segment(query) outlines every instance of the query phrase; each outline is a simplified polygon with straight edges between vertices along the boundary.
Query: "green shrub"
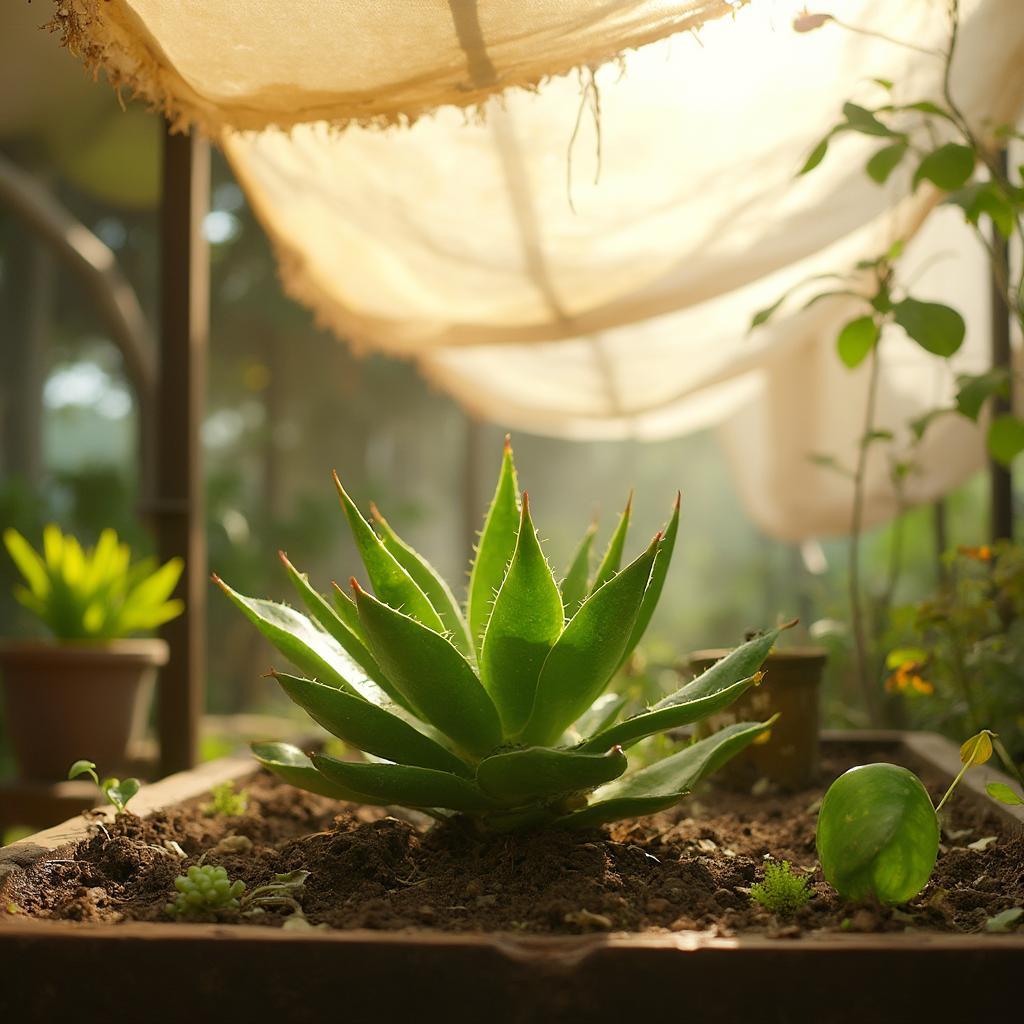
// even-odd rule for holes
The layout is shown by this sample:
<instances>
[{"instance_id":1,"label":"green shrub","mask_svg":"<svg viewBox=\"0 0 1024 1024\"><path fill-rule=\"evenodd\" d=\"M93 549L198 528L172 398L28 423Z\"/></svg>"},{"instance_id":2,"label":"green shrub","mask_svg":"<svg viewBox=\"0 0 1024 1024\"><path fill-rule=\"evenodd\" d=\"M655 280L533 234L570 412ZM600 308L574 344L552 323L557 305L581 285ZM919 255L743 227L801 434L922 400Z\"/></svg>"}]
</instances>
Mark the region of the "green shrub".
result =
<instances>
[{"instance_id":1,"label":"green shrub","mask_svg":"<svg viewBox=\"0 0 1024 1024\"><path fill-rule=\"evenodd\" d=\"M765 863L762 881L751 886L750 898L779 916L790 916L807 903L811 895L808 888L809 876L792 871L789 860L780 862L770 861Z\"/></svg>"},{"instance_id":2,"label":"green shrub","mask_svg":"<svg viewBox=\"0 0 1024 1024\"><path fill-rule=\"evenodd\" d=\"M27 584L14 587L17 600L41 620L58 640L108 640L155 628L182 613L183 602L169 599L184 568L178 557L159 567L153 558L131 563L131 552L112 529L103 530L95 547L83 550L75 536L63 534L58 526L50 523L43 531L43 554L38 553L19 532L9 527L3 534L4 544Z\"/></svg>"}]
</instances>

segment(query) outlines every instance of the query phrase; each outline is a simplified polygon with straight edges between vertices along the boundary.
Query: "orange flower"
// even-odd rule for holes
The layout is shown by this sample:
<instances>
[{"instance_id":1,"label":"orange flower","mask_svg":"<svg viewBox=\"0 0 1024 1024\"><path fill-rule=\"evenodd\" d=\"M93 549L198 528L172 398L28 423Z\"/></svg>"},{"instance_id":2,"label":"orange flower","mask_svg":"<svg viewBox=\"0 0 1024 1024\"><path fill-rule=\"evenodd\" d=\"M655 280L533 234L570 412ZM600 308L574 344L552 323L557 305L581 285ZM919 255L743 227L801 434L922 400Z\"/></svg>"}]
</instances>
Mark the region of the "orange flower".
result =
<instances>
[{"instance_id":1,"label":"orange flower","mask_svg":"<svg viewBox=\"0 0 1024 1024\"><path fill-rule=\"evenodd\" d=\"M959 555L977 560L987 562L992 560L992 549L987 545L983 545L978 547L963 546L959 546L957 550Z\"/></svg>"},{"instance_id":2,"label":"orange flower","mask_svg":"<svg viewBox=\"0 0 1024 1024\"><path fill-rule=\"evenodd\" d=\"M886 680L885 686L886 692L904 692L908 691L922 695L932 695L935 689L933 684L929 682L920 674L923 664L915 661L907 661L900 665Z\"/></svg>"}]
</instances>

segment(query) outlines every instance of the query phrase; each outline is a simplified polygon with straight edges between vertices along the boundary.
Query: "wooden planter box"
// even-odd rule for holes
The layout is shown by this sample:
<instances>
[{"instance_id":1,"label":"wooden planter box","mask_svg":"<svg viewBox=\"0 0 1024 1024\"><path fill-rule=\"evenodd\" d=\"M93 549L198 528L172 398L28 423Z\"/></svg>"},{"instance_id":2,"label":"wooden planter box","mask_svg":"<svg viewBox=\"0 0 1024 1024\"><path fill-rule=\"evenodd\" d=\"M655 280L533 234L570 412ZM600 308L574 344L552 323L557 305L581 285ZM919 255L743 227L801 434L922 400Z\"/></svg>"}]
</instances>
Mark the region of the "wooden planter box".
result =
<instances>
[{"instance_id":1,"label":"wooden planter box","mask_svg":"<svg viewBox=\"0 0 1024 1024\"><path fill-rule=\"evenodd\" d=\"M0 922L0 1020L211 1024L237 1020L320 1024L335 1020L405 1023L418 1017L443 1022L633 1021L792 1022L879 1024L1021 1018L1024 936L895 934L810 936L799 939L713 938L701 933L543 937L326 931L298 932L239 926L171 924L76 925L12 917ZM132 806L139 815L201 794L216 783L250 774L253 763L245 757L213 762L143 789ZM960 766L954 744L927 734L836 733L824 739L890 748L892 760L928 761L951 777ZM6 877L41 858L55 858L87 833L88 822L78 818L0 851L0 899ZM967 774L962 797L988 801L983 785L1000 776L987 766ZM1011 827L1024 827L1022 809L993 805Z\"/></svg>"}]
</instances>

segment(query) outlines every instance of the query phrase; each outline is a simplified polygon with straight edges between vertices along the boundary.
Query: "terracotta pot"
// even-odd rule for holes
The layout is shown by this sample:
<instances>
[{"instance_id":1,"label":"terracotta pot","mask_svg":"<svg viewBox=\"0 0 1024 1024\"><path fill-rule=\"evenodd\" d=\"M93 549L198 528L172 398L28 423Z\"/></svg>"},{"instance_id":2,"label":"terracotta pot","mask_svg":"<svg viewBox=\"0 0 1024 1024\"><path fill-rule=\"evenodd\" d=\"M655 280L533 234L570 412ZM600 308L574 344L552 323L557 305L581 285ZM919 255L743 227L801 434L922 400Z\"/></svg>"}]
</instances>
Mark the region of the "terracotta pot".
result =
<instances>
[{"instance_id":1,"label":"terracotta pot","mask_svg":"<svg viewBox=\"0 0 1024 1024\"><path fill-rule=\"evenodd\" d=\"M716 780L745 790L764 778L787 790L801 789L816 782L819 766L819 692L827 653L823 648L807 647L786 649L770 653L764 664L765 677L759 686L753 688L723 712L710 717L698 726L699 735L708 735L733 722L749 720L763 720L776 713L781 713L767 741L750 746L716 773ZM689 667L698 674L728 654L729 650L702 650L689 655Z\"/></svg>"},{"instance_id":2,"label":"terracotta pot","mask_svg":"<svg viewBox=\"0 0 1024 1024\"><path fill-rule=\"evenodd\" d=\"M95 761L101 773L122 773L127 763L130 740L144 728L157 667L168 662L168 645L160 639L132 639L98 643L0 642L0 664L7 726L21 779L44 780L65 780L70 763L82 757Z\"/></svg>"}]
</instances>

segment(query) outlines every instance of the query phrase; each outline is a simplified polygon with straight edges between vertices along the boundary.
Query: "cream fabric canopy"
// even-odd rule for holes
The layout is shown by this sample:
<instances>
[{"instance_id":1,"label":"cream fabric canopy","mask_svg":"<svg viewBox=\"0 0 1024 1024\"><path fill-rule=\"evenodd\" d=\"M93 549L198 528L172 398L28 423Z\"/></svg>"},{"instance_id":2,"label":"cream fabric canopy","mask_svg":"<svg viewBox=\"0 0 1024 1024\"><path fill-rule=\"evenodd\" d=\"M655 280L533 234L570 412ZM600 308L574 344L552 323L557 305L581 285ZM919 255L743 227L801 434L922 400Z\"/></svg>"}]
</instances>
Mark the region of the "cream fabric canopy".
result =
<instances>
[{"instance_id":1,"label":"cream fabric canopy","mask_svg":"<svg viewBox=\"0 0 1024 1024\"><path fill-rule=\"evenodd\" d=\"M520 428L575 438L666 437L717 423L744 503L764 530L784 539L844 532L849 527L850 483L807 459L818 451L851 465L862 426L866 374L849 374L834 357L832 339L852 307L835 300L748 336L749 317L805 275L844 268L916 230L935 200L923 190L911 196L906 175L880 189L866 178L862 165L880 143L860 136L841 138L822 167L797 182L793 174L848 98L884 102L873 75L894 79L901 99L938 96L942 63L936 58L830 25L810 35L791 30L797 3L755 2L733 18L645 48L598 74L601 161L595 184L596 130L585 109L575 144L569 144L582 105L579 82L552 80L536 95L510 94L478 125L447 109L401 133L351 130L337 136L322 126L224 137L225 149L279 250L287 288L353 344L413 358L432 380L478 414ZM952 365L941 364L898 336L887 339L879 423L905 441L908 420L951 397L954 372L986 366L986 267L952 217L907 254L912 275L936 250L948 253L914 288L918 296L947 297L970 315L969 341ZM967 2L954 84L964 107L977 122L1014 118L1024 96L1024 5L1012 0ZM961 482L983 463L975 428L949 417L932 426L905 495L912 502L931 500ZM851 0L835 7L845 20L932 48L945 45L945 0ZM868 522L879 522L897 511L886 454L879 445L870 468Z\"/></svg>"},{"instance_id":2,"label":"cream fabric canopy","mask_svg":"<svg viewBox=\"0 0 1024 1024\"><path fill-rule=\"evenodd\" d=\"M865 374L847 372L833 355L835 330L852 312L844 300L823 303L748 335L750 315L808 274L840 269L918 231L936 198L897 173L883 189L867 180L862 166L879 142L845 135L814 175L793 179L808 150L838 117L843 101L883 102L872 75L894 80L898 101L938 97L942 62L927 52L946 45L947 0L838 0L826 6L845 22L913 43L917 50L831 24L806 35L792 31L803 0L756 0L694 34L677 31L738 4L632 2L308 3L299 19L285 5L71 0L63 5L81 13L70 34L93 45L88 54L171 109L211 126L295 125L289 133L220 131L221 142L279 252L286 288L354 345L415 359L426 375L474 412L515 427L574 438L659 438L716 424L745 505L764 530L787 539L844 532L849 525L850 484L807 460L816 451L850 464L863 426ZM985 367L987 336L985 265L948 210L907 252L916 295L950 300L968 314L968 342L951 364L940 364L900 337L886 338L879 424L905 442L907 420L950 398L954 371ZM1024 98L1024 4L1017 0L963 0L963 26L952 86L976 125L1015 119ZM931 427L906 490L910 502L930 500L961 482L982 463L980 440L967 422L948 416ZM433 104L477 105L488 91L529 82L662 35L616 64L547 81L532 93L513 89L485 105L479 118L448 106L404 129L376 131L378 123L413 117ZM897 511L884 448L875 446L868 481L868 522L879 522ZM339 132L319 119L371 123Z\"/></svg>"},{"instance_id":3,"label":"cream fabric canopy","mask_svg":"<svg viewBox=\"0 0 1024 1024\"><path fill-rule=\"evenodd\" d=\"M303 0L294 4L253 0L56 0L56 23L69 45L90 63L103 66L116 85L126 85L163 109L173 121L198 123L211 133L223 127L256 129L325 120L341 127L351 122L380 125L410 121L443 105L470 107L509 87L529 87L578 67L599 65L621 53L733 12L747 0Z\"/></svg>"}]
</instances>

